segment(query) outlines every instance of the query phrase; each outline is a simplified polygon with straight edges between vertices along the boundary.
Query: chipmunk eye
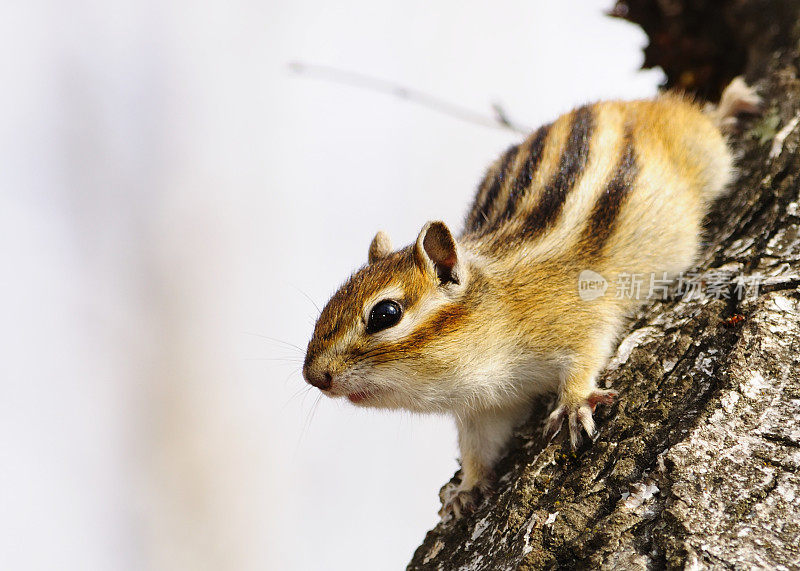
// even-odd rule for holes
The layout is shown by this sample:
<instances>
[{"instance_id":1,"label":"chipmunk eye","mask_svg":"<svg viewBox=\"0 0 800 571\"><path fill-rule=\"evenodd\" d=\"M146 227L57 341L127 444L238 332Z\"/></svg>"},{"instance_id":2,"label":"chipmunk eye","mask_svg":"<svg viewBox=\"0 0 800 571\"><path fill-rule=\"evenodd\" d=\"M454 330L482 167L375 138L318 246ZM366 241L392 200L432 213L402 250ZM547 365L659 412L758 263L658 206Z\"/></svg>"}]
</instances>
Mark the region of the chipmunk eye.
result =
<instances>
[{"instance_id":1,"label":"chipmunk eye","mask_svg":"<svg viewBox=\"0 0 800 571\"><path fill-rule=\"evenodd\" d=\"M402 316L402 310L400 305L396 302L392 300L384 300L379 302L372 308L367 325L367 333L374 333L393 326L399 322Z\"/></svg>"}]
</instances>

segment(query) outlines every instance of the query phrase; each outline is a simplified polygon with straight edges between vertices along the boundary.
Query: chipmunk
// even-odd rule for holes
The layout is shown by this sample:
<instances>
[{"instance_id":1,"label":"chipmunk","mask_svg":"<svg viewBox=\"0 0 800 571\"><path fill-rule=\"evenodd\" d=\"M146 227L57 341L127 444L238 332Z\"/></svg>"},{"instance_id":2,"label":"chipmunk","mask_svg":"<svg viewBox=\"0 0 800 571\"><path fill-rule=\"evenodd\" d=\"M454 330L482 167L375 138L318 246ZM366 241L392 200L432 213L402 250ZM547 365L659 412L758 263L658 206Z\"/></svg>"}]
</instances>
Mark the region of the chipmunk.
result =
<instances>
[{"instance_id":1,"label":"chipmunk","mask_svg":"<svg viewBox=\"0 0 800 571\"><path fill-rule=\"evenodd\" d=\"M689 268L698 252L701 224L711 202L723 193L733 174L733 158L721 131L741 112L756 112L760 99L742 80L737 78L725 91L719 105L704 110L684 96L666 93L652 100L601 102L581 107L538 129L520 144L513 145L487 171L468 214L463 232L456 236L441 220L425 223L414 244L395 251L387 234L378 231L369 247L367 264L353 274L320 312L302 369L306 381L332 397L345 397L358 406L453 414L457 426L462 468L462 481L443 503L442 518L460 517L493 487L493 469L517 425L526 419L532 398L547 392L558 393L557 405L545 423L549 433L556 433L566 418L572 445L578 445L581 428L591 437L595 431L592 414L597 404L612 402L616 392L596 387L596 380L613 350L625 316L642 300L603 294L589 300L579 295L579 276L587 269L612 284L623 274L673 276Z\"/></svg>"}]
</instances>

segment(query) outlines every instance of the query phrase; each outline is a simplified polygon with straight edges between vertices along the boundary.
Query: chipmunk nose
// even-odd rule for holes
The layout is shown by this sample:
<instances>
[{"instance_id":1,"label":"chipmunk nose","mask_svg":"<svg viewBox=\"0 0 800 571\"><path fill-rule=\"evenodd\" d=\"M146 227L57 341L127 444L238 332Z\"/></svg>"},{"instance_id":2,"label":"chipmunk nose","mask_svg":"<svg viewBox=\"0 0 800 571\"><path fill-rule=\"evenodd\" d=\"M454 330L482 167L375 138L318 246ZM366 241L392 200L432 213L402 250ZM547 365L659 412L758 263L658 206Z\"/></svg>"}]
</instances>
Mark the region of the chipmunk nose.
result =
<instances>
[{"instance_id":1,"label":"chipmunk nose","mask_svg":"<svg viewBox=\"0 0 800 571\"><path fill-rule=\"evenodd\" d=\"M317 388L324 391L330 389L332 385L332 377L330 373L326 371L310 371L307 369L304 371L306 380L308 383Z\"/></svg>"}]
</instances>

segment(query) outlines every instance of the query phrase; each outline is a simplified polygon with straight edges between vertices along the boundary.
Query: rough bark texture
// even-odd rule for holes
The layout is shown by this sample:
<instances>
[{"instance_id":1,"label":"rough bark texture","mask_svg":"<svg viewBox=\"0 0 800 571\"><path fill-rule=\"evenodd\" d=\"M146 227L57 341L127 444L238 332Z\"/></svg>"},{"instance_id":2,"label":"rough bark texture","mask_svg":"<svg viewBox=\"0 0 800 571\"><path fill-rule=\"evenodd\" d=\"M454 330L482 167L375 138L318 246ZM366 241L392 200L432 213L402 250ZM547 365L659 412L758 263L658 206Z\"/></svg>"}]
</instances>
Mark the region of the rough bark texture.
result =
<instances>
[{"instance_id":1,"label":"rough bark texture","mask_svg":"<svg viewBox=\"0 0 800 571\"><path fill-rule=\"evenodd\" d=\"M469 517L431 530L409 564L409 569L674 568L800 568L800 262L800 1L748 0L715 1L669 0L631 2L616 7L613 14L637 21L650 36L646 65L664 65L669 82L702 94L715 93L735 75L742 73L766 100L763 117L752 120L734 142L739 155L740 173L732 191L709 215L706 253L697 267L710 281L719 270L765 277L761 289L740 301L701 296L691 300L675 299L651 304L638 314L599 383L620 390L619 403L597 410L599 438L573 453L562 438L548 444L539 435L548 403L540 403L500 466L498 492ZM728 328L721 322L737 312L746 319Z\"/></svg>"}]
</instances>

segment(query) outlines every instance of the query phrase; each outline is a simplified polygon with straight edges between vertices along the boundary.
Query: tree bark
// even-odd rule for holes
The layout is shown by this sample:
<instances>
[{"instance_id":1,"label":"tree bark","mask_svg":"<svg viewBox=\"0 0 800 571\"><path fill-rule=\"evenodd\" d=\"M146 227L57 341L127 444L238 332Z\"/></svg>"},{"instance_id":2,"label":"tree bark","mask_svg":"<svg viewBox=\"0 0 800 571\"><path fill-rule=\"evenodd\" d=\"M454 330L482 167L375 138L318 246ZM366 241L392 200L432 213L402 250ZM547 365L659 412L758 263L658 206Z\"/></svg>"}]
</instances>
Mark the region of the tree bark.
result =
<instances>
[{"instance_id":1,"label":"tree bark","mask_svg":"<svg viewBox=\"0 0 800 571\"><path fill-rule=\"evenodd\" d=\"M617 568L630 569L693 568L800 568L800 260L800 4L797 0L631 0L619 3L612 13L639 23L650 37L645 66L663 65L668 84L702 95L716 95L735 75L742 74L764 99L764 113L733 138L740 169L731 193L717 204L708 218L705 252L696 269L709 284L723 271L753 279L746 297L739 300L733 285L718 299L707 294L688 299L678 296L648 305L637 314L600 380L600 386L612 386L620 392L619 402L596 412L599 436L573 453L562 437L547 444L540 434L549 402L540 402L498 468L498 491L467 518L434 527L414 555L408 569L464 569ZM743 321L725 320L740 313Z\"/></svg>"}]
</instances>

